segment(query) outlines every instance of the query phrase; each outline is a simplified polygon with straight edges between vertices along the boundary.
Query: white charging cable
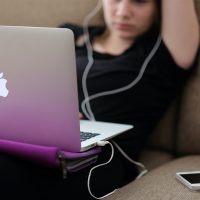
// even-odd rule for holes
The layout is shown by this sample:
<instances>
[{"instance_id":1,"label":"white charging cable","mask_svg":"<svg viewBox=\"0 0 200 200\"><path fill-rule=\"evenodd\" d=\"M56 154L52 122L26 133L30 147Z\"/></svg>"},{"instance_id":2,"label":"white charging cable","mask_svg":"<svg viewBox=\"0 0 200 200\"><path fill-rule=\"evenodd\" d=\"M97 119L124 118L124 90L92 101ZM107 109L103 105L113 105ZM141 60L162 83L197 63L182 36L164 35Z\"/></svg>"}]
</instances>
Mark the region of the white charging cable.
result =
<instances>
[{"instance_id":1,"label":"white charging cable","mask_svg":"<svg viewBox=\"0 0 200 200\"><path fill-rule=\"evenodd\" d=\"M148 171L145 166L141 163L134 160L127 155L124 151L115 141L111 140L112 142L122 155L130 162L138 167L140 172L138 176L135 178L138 179L140 178L147 173Z\"/></svg>"},{"instance_id":2,"label":"white charging cable","mask_svg":"<svg viewBox=\"0 0 200 200\"><path fill-rule=\"evenodd\" d=\"M109 193L103 196L99 197L97 197L92 193L90 185L90 181L91 175L93 171L94 170L99 167L103 166L104 165L108 165L106 164L110 163L113 158L114 154L114 148L112 144L113 143L111 143L107 141L101 141L96 144L99 146L106 146L104 145L109 144L111 148L111 155L108 161L104 163L97 165L90 169L90 172L89 172L87 184L88 190L91 196L96 199L102 199L112 194L118 190L119 189L116 189Z\"/></svg>"},{"instance_id":3,"label":"white charging cable","mask_svg":"<svg viewBox=\"0 0 200 200\"><path fill-rule=\"evenodd\" d=\"M135 161L127 155L115 141L111 140L112 142L112 143L108 141L101 141L96 144L99 146L104 146L108 144L110 145L111 149L111 155L108 161L104 163L97 165L90 169L90 171L88 177L87 184L88 190L91 196L96 199L102 199L116 192L119 188L114 190L111 192L103 196L99 197L97 197L92 193L90 185L90 181L93 170L94 170L99 167L106 165L111 162L112 158L113 159L114 154L114 150L113 143L115 146L124 157L133 164L139 167L140 168L139 171L141 171L137 177L134 179L138 179L145 175L148 171L144 165L142 163Z\"/></svg>"}]
</instances>

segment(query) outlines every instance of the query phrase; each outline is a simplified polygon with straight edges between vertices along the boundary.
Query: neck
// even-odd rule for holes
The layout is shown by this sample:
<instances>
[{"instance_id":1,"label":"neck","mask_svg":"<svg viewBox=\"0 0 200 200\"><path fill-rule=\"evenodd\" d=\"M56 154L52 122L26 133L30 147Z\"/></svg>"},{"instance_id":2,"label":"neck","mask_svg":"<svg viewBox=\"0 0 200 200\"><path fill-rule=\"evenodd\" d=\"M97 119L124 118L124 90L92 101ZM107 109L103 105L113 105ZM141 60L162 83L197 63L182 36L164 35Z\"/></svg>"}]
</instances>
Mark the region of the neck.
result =
<instances>
[{"instance_id":1,"label":"neck","mask_svg":"<svg viewBox=\"0 0 200 200\"><path fill-rule=\"evenodd\" d=\"M102 53L108 53L114 55L119 55L121 54L129 48L134 42L134 40L133 39L129 39L120 37L117 35L108 31L106 31L100 36L95 38L93 42L93 47L95 51Z\"/></svg>"}]
</instances>

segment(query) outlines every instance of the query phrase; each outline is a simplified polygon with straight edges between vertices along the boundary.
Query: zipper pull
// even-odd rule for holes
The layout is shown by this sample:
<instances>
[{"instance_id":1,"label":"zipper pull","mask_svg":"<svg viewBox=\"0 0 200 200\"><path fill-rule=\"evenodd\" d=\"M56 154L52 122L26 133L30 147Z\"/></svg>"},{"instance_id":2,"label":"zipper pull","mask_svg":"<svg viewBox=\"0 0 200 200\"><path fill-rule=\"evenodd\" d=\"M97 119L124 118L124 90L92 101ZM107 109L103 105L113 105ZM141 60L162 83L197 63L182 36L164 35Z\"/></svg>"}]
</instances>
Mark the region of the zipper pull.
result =
<instances>
[{"instance_id":1,"label":"zipper pull","mask_svg":"<svg viewBox=\"0 0 200 200\"><path fill-rule=\"evenodd\" d=\"M61 156L63 155L59 155L60 163L62 170L63 179L66 179L67 177L67 161Z\"/></svg>"}]
</instances>

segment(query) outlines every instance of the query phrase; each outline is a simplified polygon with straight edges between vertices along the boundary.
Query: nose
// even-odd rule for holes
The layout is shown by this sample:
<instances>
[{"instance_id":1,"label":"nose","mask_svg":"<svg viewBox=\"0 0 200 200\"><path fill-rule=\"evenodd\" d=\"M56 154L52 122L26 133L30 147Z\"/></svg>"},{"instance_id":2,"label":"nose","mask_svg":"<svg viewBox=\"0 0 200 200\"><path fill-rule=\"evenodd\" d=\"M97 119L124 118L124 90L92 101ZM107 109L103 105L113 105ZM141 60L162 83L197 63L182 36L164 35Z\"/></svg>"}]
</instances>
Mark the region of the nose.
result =
<instances>
[{"instance_id":1,"label":"nose","mask_svg":"<svg viewBox=\"0 0 200 200\"><path fill-rule=\"evenodd\" d=\"M130 17L132 14L132 6L129 0L122 0L118 3L116 11L116 15L122 17Z\"/></svg>"}]
</instances>

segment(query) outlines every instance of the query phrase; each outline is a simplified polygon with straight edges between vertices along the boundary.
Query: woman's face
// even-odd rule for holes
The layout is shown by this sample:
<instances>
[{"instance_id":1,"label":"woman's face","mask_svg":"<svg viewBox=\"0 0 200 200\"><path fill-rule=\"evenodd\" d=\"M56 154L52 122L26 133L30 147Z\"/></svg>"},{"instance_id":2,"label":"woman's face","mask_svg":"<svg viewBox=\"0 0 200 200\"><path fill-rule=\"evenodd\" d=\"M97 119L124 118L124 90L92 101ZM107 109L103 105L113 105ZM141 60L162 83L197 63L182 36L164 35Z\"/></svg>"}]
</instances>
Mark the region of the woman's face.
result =
<instances>
[{"instance_id":1,"label":"woman's face","mask_svg":"<svg viewBox=\"0 0 200 200\"><path fill-rule=\"evenodd\" d=\"M155 21L157 16L158 10L156 2L156 0L102 0L103 4L104 16L105 22L107 26L109 32L125 39L133 39L143 34L149 30L149 29Z\"/></svg>"}]
</instances>

